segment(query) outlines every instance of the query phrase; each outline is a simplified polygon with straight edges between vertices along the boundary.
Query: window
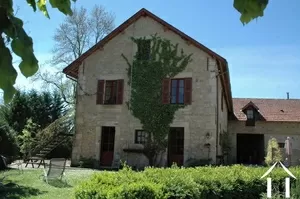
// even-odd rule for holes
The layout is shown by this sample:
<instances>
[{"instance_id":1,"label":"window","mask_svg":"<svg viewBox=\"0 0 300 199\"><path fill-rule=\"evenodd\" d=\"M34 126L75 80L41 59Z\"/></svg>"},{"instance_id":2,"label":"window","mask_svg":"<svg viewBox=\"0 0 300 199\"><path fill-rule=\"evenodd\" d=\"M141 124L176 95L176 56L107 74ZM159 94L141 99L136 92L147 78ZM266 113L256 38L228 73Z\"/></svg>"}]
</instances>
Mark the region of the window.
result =
<instances>
[{"instance_id":1,"label":"window","mask_svg":"<svg viewBox=\"0 0 300 199\"><path fill-rule=\"evenodd\" d=\"M98 80L97 95L97 99L96 104L122 104L123 102L123 96L124 84L124 80L122 79L118 79L120 80Z\"/></svg>"},{"instance_id":2,"label":"window","mask_svg":"<svg viewBox=\"0 0 300 199\"><path fill-rule=\"evenodd\" d=\"M186 104L188 105L192 103L192 78L173 79L165 78L162 82L162 103L165 104Z\"/></svg>"},{"instance_id":3,"label":"window","mask_svg":"<svg viewBox=\"0 0 300 199\"><path fill-rule=\"evenodd\" d=\"M255 126L255 123L254 110L250 109L249 108L246 112L247 117L246 126Z\"/></svg>"},{"instance_id":4,"label":"window","mask_svg":"<svg viewBox=\"0 0 300 199\"><path fill-rule=\"evenodd\" d=\"M135 143L138 144L145 144L147 140L148 134L148 133L142 130L136 130L135 133Z\"/></svg>"},{"instance_id":5,"label":"window","mask_svg":"<svg viewBox=\"0 0 300 199\"><path fill-rule=\"evenodd\" d=\"M171 104L183 104L184 102L184 79L175 79L171 80Z\"/></svg>"},{"instance_id":6,"label":"window","mask_svg":"<svg viewBox=\"0 0 300 199\"><path fill-rule=\"evenodd\" d=\"M106 81L105 88L105 95L104 104L116 104L117 92L117 81L115 80L113 81Z\"/></svg>"},{"instance_id":7,"label":"window","mask_svg":"<svg viewBox=\"0 0 300 199\"><path fill-rule=\"evenodd\" d=\"M253 110L247 110L247 119L252 119L250 120L254 119L254 117Z\"/></svg>"},{"instance_id":8,"label":"window","mask_svg":"<svg viewBox=\"0 0 300 199\"><path fill-rule=\"evenodd\" d=\"M142 39L144 40L139 40L137 46L138 47L137 52L137 59L140 60L149 60L150 56L151 46L151 40L147 39L148 40Z\"/></svg>"}]
</instances>

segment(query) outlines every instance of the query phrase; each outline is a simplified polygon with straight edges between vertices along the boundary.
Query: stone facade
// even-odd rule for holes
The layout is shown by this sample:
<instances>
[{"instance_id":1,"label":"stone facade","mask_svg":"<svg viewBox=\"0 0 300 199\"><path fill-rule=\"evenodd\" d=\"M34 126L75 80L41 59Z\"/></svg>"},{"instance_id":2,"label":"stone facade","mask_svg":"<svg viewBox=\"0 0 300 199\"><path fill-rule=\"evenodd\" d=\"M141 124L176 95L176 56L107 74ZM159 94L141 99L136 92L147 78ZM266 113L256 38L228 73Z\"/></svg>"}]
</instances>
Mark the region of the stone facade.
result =
<instances>
[{"instance_id":1,"label":"stone facade","mask_svg":"<svg viewBox=\"0 0 300 199\"><path fill-rule=\"evenodd\" d=\"M111 126L115 127L114 160L117 161L120 159L125 160L130 165L140 167L148 165L147 158L140 154L129 153L122 150L125 148L141 148L142 146L138 144L134 144L135 129L142 129L141 123L129 113L126 103L130 97L130 87L127 83L128 79L127 72L128 67L125 61L121 56L122 53L131 61L137 49L136 45L131 41L130 37L148 37L153 34L170 40L174 43L178 43L180 48L183 48L185 53L189 54L193 54L192 58L193 60L184 71L175 78L192 78L192 103L184 108L176 112L175 119L170 127L184 127L184 162L190 158L203 159L210 157L215 163L216 159L217 151L222 152L217 142L220 133L227 130L227 117L228 113L225 101L221 94L223 89L216 72L217 65L215 60L207 54L196 47L188 43L175 33L166 29L160 24L154 20L148 17L141 17L118 35L110 40L103 48L98 50L84 60L79 68L76 111L76 134L74 141L72 156L72 163L76 164L81 157L92 158L100 161L101 126ZM97 82L99 79L108 80L124 79L124 96L122 105L96 105ZM167 154L162 154L160 165L166 165L167 159ZM210 149L205 147L205 142L211 145ZM223 100L223 110L220 108Z\"/></svg>"},{"instance_id":2,"label":"stone facade","mask_svg":"<svg viewBox=\"0 0 300 199\"><path fill-rule=\"evenodd\" d=\"M236 138L237 134L260 134L264 135L264 139L265 155L267 150L268 141L272 138L276 138L279 143L283 143L288 135L292 138L293 150L292 161L292 165L299 165L300 155L300 122L275 122L257 121L255 126L246 126L244 121L229 121L228 126L228 130L231 136L231 140L232 150L230 156L230 163L236 163L237 159L236 155L238 150L236 148L237 144L237 140Z\"/></svg>"}]
</instances>

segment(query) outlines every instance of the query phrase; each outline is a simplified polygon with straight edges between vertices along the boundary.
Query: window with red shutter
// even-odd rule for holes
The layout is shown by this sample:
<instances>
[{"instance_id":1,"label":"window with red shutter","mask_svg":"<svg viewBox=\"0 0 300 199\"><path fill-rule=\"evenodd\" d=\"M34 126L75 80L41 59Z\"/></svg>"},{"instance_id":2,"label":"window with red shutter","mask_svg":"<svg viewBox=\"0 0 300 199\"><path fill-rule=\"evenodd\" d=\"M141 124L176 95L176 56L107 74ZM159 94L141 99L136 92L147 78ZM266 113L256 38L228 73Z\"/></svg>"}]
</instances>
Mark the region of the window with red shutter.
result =
<instances>
[{"instance_id":1,"label":"window with red shutter","mask_svg":"<svg viewBox=\"0 0 300 199\"><path fill-rule=\"evenodd\" d=\"M122 79L120 80L118 80L117 83L117 103L115 104L122 104L123 102L124 85L124 80Z\"/></svg>"},{"instance_id":2,"label":"window with red shutter","mask_svg":"<svg viewBox=\"0 0 300 199\"><path fill-rule=\"evenodd\" d=\"M104 80L98 80L97 87L97 95L96 104L103 104L104 87Z\"/></svg>"},{"instance_id":3,"label":"window with red shutter","mask_svg":"<svg viewBox=\"0 0 300 199\"><path fill-rule=\"evenodd\" d=\"M162 103L165 104L169 104L170 102L170 79L167 79L167 78L163 80L162 85L163 83L162 88Z\"/></svg>"},{"instance_id":4,"label":"window with red shutter","mask_svg":"<svg viewBox=\"0 0 300 199\"><path fill-rule=\"evenodd\" d=\"M117 100L117 82L118 84L117 80L106 80L105 83L105 91L104 104L116 104Z\"/></svg>"},{"instance_id":5,"label":"window with red shutter","mask_svg":"<svg viewBox=\"0 0 300 199\"><path fill-rule=\"evenodd\" d=\"M185 93L184 88L185 90L185 79L172 79L171 82L171 104L184 104L184 99Z\"/></svg>"},{"instance_id":6,"label":"window with red shutter","mask_svg":"<svg viewBox=\"0 0 300 199\"><path fill-rule=\"evenodd\" d=\"M192 102L192 78L185 78L185 82L184 93L184 103L187 104L191 104Z\"/></svg>"}]
</instances>

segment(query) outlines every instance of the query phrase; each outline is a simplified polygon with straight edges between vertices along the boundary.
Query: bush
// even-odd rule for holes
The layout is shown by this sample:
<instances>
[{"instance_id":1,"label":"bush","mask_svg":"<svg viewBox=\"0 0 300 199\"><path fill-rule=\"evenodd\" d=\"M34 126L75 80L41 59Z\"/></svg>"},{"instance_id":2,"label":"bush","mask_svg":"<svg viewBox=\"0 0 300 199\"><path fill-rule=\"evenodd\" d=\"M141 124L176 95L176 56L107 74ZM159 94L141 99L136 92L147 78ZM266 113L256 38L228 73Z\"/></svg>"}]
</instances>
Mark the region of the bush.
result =
<instances>
[{"instance_id":1,"label":"bush","mask_svg":"<svg viewBox=\"0 0 300 199\"><path fill-rule=\"evenodd\" d=\"M188 159L186 162L186 167L194 167L203 166L210 165L211 161L211 159L196 159L190 158L192 159Z\"/></svg>"},{"instance_id":2,"label":"bush","mask_svg":"<svg viewBox=\"0 0 300 199\"><path fill-rule=\"evenodd\" d=\"M88 198L91 199L177 199L238 199L257 199L265 197L266 189L266 179L259 179L269 168L263 167L248 167L237 165L233 166L212 167L182 168L175 167L169 168L147 168L141 172L135 172L126 166L118 172L102 172L93 176L93 177L76 188L75 194L75 198L80 199ZM284 179L287 175L283 169L276 167L270 175L272 179L272 187L278 190L284 191ZM291 172L298 177L300 173L300 168L292 168ZM296 183L291 179L292 186L300 183ZM292 188L292 194L299 194L294 192Z\"/></svg>"},{"instance_id":3,"label":"bush","mask_svg":"<svg viewBox=\"0 0 300 199\"><path fill-rule=\"evenodd\" d=\"M81 157L79 161L79 167L84 168L95 168L96 166L96 159L92 158L85 158Z\"/></svg>"},{"instance_id":4,"label":"bush","mask_svg":"<svg viewBox=\"0 0 300 199\"><path fill-rule=\"evenodd\" d=\"M268 165L274 164L275 162L282 161L282 157L281 153L277 140L275 138L271 138L268 142L267 155L265 158L265 163Z\"/></svg>"}]
</instances>

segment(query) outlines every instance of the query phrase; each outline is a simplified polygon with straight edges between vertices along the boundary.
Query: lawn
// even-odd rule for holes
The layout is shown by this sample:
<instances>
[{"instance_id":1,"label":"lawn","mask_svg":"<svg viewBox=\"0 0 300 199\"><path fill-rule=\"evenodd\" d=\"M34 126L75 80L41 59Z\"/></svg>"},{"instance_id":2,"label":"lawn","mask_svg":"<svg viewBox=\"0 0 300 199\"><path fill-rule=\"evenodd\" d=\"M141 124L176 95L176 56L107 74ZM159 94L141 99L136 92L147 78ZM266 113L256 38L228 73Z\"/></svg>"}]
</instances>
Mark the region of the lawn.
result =
<instances>
[{"instance_id":1,"label":"lawn","mask_svg":"<svg viewBox=\"0 0 300 199\"><path fill-rule=\"evenodd\" d=\"M53 199L51 198L60 199L65 199L74 198L74 187L79 184L84 180L88 179L92 174L100 171L95 171L86 169L82 170L66 170L67 181L67 185L59 181L53 181L48 184L41 179L39 175L43 174L43 169L36 169L34 170L26 170L22 173L17 170L9 170L4 172L0 172L0 180L5 174L4 184L11 183L11 187L4 191L0 187L0 198L11 199L24 199L22 198L31 199ZM15 183L18 187L14 185Z\"/></svg>"}]
</instances>

